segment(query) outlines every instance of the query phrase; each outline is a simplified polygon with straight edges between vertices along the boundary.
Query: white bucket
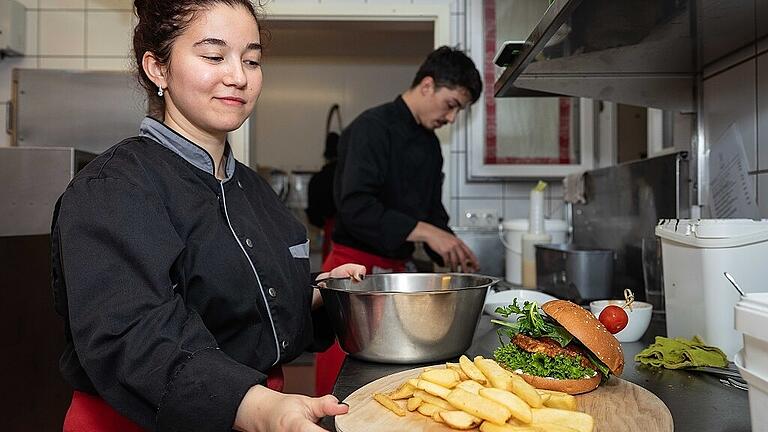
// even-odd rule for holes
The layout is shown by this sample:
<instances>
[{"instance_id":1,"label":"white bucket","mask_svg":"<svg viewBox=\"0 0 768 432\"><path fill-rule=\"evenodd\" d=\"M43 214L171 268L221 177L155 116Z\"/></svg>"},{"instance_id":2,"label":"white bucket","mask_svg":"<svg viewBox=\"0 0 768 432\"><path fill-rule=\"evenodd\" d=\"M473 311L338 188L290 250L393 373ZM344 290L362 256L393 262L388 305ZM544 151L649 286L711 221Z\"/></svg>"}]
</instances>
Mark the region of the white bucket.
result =
<instances>
[{"instance_id":1,"label":"white bucket","mask_svg":"<svg viewBox=\"0 0 768 432\"><path fill-rule=\"evenodd\" d=\"M741 299L735 307L735 329L743 333L744 341L744 346L742 358L744 367L763 377L768 377L768 330L768 292L749 294Z\"/></svg>"},{"instance_id":2,"label":"white bucket","mask_svg":"<svg viewBox=\"0 0 768 432\"><path fill-rule=\"evenodd\" d=\"M518 285L522 284L522 238L529 228L529 223L528 219L511 219L502 223L504 245L506 250L505 277L506 281ZM545 219L545 232L553 237L551 243L566 243L569 229L567 224L564 220Z\"/></svg>"},{"instance_id":3,"label":"white bucket","mask_svg":"<svg viewBox=\"0 0 768 432\"><path fill-rule=\"evenodd\" d=\"M758 221L739 219L720 219L688 220L664 220L656 228L656 235L661 238L666 312L666 324L668 336L690 338L698 334L708 344L720 347L731 360L742 347L742 335L734 329L734 307L741 297L724 276L724 272L730 273L745 292L757 292L765 289L765 282L768 278L768 265L764 262L768 252L768 220Z\"/></svg>"}]
</instances>

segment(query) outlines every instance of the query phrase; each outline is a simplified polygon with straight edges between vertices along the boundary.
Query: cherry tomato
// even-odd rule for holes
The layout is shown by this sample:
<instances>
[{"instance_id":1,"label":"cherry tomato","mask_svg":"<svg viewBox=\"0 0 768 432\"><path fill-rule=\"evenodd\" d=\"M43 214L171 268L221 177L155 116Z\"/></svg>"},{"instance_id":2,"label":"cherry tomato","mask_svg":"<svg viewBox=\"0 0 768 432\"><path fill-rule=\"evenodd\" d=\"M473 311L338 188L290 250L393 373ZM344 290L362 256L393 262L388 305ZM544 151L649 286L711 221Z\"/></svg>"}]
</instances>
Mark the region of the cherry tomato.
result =
<instances>
[{"instance_id":1,"label":"cherry tomato","mask_svg":"<svg viewBox=\"0 0 768 432\"><path fill-rule=\"evenodd\" d=\"M615 334L624 329L628 323L628 315L621 307L614 305L609 305L603 309L599 316L599 320L606 328L610 333Z\"/></svg>"}]
</instances>

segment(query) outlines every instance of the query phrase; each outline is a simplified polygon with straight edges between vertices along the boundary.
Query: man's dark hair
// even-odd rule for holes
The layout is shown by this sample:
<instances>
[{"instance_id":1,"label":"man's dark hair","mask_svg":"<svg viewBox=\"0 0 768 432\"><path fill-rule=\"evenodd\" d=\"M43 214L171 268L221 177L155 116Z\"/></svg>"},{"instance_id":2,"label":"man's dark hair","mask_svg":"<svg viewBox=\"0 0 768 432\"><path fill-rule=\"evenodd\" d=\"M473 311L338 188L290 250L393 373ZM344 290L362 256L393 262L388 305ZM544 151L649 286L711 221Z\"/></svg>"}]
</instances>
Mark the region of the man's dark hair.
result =
<instances>
[{"instance_id":1,"label":"man's dark hair","mask_svg":"<svg viewBox=\"0 0 768 432\"><path fill-rule=\"evenodd\" d=\"M442 46L429 54L419 69L413 81L411 88L415 87L426 77L432 77L436 84L436 88L443 87L454 89L461 87L465 89L470 93L472 103L477 101L482 91L482 83L480 75L472 60L461 51L447 46Z\"/></svg>"}]
</instances>

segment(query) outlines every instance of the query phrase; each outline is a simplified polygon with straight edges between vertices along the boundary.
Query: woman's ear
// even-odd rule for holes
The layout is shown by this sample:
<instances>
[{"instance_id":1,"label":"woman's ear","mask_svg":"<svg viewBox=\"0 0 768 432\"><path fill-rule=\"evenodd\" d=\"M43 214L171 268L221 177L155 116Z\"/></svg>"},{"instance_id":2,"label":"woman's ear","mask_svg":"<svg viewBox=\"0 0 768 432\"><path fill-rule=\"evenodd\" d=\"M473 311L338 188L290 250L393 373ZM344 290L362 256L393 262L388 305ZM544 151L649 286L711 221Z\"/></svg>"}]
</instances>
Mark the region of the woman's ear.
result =
<instances>
[{"instance_id":1,"label":"woman's ear","mask_svg":"<svg viewBox=\"0 0 768 432\"><path fill-rule=\"evenodd\" d=\"M166 71L166 66L160 63L153 53L146 51L142 58L142 64L141 66L146 74L158 87L167 88Z\"/></svg>"}]
</instances>

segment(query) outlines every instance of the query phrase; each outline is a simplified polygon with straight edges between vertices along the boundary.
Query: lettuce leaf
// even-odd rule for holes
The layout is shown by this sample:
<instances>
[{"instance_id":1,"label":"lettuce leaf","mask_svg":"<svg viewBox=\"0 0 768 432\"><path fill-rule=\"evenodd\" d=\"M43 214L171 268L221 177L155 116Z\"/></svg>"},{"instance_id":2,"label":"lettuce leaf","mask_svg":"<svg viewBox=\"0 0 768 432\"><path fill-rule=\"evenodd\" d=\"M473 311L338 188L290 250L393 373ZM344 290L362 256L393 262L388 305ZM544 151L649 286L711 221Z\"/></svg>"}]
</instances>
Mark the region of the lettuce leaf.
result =
<instances>
[{"instance_id":1,"label":"lettuce leaf","mask_svg":"<svg viewBox=\"0 0 768 432\"><path fill-rule=\"evenodd\" d=\"M505 307L498 307L495 312L506 318L512 315L518 315L517 319L513 322L498 320L493 320L490 322L503 326L505 329L499 329L500 334L505 333L510 339L519 332L534 338L548 337L556 341L563 347L567 345L573 340L573 336L566 330L562 326L546 321L539 311L536 303L525 301L522 309L517 305L517 299L514 299L513 304Z\"/></svg>"},{"instance_id":2,"label":"lettuce leaf","mask_svg":"<svg viewBox=\"0 0 768 432\"><path fill-rule=\"evenodd\" d=\"M549 377L559 379L577 379L593 377L596 373L594 370L582 366L579 359L568 355L559 355L554 357L550 357L540 353L530 353L523 350L512 344L507 344L496 349L493 354L496 361L510 370L522 370L525 374L543 377Z\"/></svg>"}]
</instances>

